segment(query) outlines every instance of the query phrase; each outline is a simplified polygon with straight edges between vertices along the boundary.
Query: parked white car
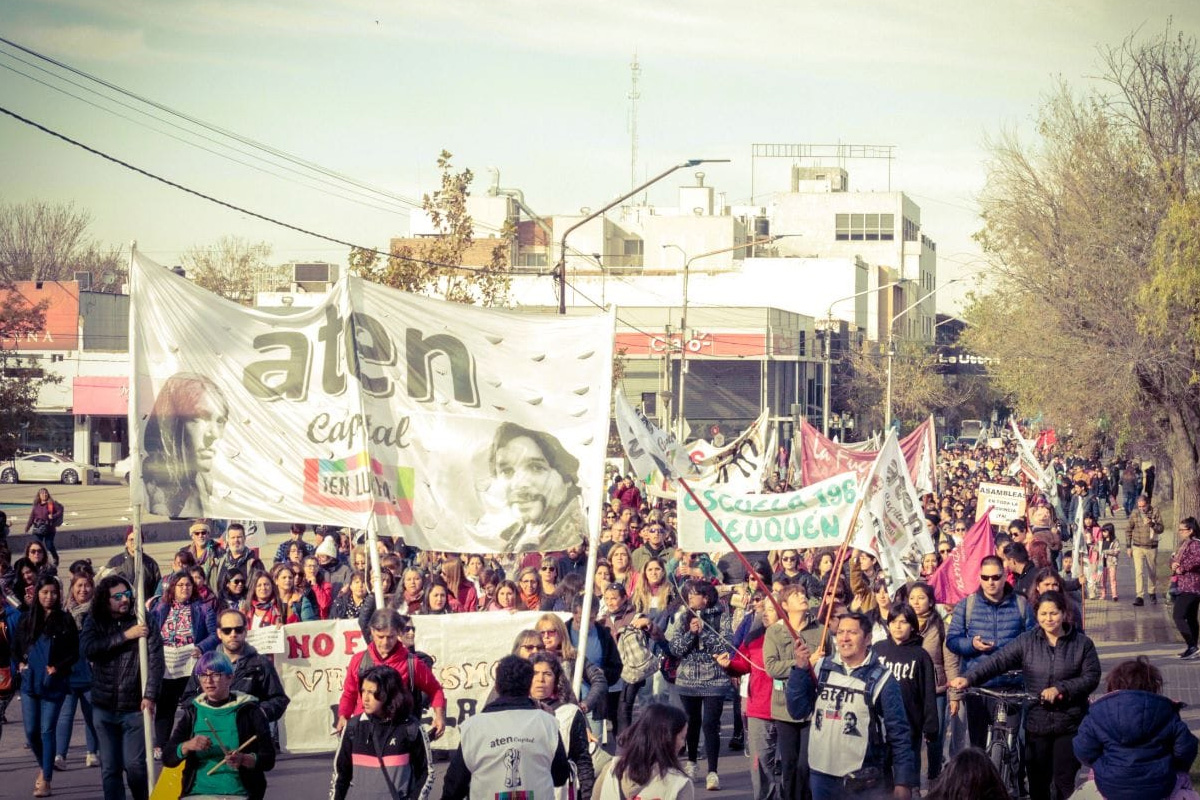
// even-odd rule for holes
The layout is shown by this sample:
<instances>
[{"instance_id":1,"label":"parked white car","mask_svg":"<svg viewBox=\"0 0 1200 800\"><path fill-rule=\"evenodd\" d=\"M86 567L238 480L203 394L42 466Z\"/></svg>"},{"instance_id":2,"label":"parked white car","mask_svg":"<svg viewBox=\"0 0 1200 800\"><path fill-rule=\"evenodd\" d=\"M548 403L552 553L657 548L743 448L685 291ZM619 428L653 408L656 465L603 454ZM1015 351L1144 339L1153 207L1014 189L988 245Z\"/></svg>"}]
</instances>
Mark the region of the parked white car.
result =
<instances>
[{"instance_id":1,"label":"parked white car","mask_svg":"<svg viewBox=\"0 0 1200 800\"><path fill-rule=\"evenodd\" d=\"M10 484L20 482L59 482L70 485L80 483L86 475L90 474L92 482L99 482L99 471L96 467L78 462L53 453L42 452L19 457L0 466L0 483Z\"/></svg>"},{"instance_id":2,"label":"parked white car","mask_svg":"<svg viewBox=\"0 0 1200 800\"><path fill-rule=\"evenodd\" d=\"M117 478L127 485L129 484L132 467L132 456L127 456L114 464L112 468L113 476Z\"/></svg>"}]
</instances>

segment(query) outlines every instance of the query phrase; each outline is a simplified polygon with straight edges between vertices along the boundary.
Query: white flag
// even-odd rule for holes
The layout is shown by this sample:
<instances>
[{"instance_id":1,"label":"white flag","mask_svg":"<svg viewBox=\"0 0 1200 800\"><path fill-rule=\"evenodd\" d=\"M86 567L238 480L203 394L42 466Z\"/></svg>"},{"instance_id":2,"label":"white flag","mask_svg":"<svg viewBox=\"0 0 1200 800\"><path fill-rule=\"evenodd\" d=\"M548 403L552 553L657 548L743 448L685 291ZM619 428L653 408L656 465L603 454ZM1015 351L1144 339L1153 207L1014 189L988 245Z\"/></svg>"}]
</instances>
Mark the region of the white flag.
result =
<instances>
[{"instance_id":1,"label":"white flag","mask_svg":"<svg viewBox=\"0 0 1200 800\"><path fill-rule=\"evenodd\" d=\"M925 529L921 504L893 430L889 430L883 446L861 488L864 497L852 540L853 548L875 554L881 566L895 587L913 579L919 574L919 556L934 549L934 544Z\"/></svg>"}]
</instances>

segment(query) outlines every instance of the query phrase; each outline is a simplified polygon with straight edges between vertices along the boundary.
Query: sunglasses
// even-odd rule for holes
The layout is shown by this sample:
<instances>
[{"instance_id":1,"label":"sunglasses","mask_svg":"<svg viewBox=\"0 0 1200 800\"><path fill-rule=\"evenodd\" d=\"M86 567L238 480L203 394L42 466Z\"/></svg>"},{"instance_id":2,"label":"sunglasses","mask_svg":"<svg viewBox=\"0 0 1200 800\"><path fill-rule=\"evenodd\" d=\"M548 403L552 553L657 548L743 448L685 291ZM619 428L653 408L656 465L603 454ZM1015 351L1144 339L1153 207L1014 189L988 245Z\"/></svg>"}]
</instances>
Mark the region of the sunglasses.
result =
<instances>
[{"instance_id":1,"label":"sunglasses","mask_svg":"<svg viewBox=\"0 0 1200 800\"><path fill-rule=\"evenodd\" d=\"M1003 575L980 575L980 580L987 581L999 581L1003 579Z\"/></svg>"},{"instance_id":2,"label":"sunglasses","mask_svg":"<svg viewBox=\"0 0 1200 800\"><path fill-rule=\"evenodd\" d=\"M794 562L798 559L794 556L785 556L781 558L781 561L786 562Z\"/></svg>"},{"instance_id":3,"label":"sunglasses","mask_svg":"<svg viewBox=\"0 0 1200 800\"><path fill-rule=\"evenodd\" d=\"M245 581L242 579L232 579L229 583L236 585L244 585Z\"/></svg>"},{"instance_id":4,"label":"sunglasses","mask_svg":"<svg viewBox=\"0 0 1200 800\"><path fill-rule=\"evenodd\" d=\"M556 568L552 566L545 566L540 568L540 572L556 572Z\"/></svg>"},{"instance_id":5,"label":"sunglasses","mask_svg":"<svg viewBox=\"0 0 1200 800\"><path fill-rule=\"evenodd\" d=\"M221 633L226 635L239 634L244 634L246 630L246 626L240 626L220 627L219 629Z\"/></svg>"},{"instance_id":6,"label":"sunglasses","mask_svg":"<svg viewBox=\"0 0 1200 800\"><path fill-rule=\"evenodd\" d=\"M415 633L415 626L410 626L402 627L402 632L407 633Z\"/></svg>"},{"instance_id":7,"label":"sunglasses","mask_svg":"<svg viewBox=\"0 0 1200 800\"><path fill-rule=\"evenodd\" d=\"M940 549L939 548L938 553L942 555L948 555L952 552L951 549L947 548L945 549Z\"/></svg>"},{"instance_id":8,"label":"sunglasses","mask_svg":"<svg viewBox=\"0 0 1200 800\"><path fill-rule=\"evenodd\" d=\"M133 595L131 590L124 591L113 593L109 596L113 599L119 600L124 599L132 599Z\"/></svg>"}]
</instances>

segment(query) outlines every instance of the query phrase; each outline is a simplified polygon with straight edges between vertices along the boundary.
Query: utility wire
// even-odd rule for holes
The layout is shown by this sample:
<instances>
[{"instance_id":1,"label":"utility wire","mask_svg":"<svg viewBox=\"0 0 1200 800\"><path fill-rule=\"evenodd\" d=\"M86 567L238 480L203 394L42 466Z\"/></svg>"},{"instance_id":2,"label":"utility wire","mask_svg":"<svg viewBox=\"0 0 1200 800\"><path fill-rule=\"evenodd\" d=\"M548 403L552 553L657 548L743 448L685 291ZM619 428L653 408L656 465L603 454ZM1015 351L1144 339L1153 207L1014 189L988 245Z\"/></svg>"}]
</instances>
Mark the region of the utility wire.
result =
<instances>
[{"instance_id":1,"label":"utility wire","mask_svg":"<svg viewBox=\"0 0 1200 800\"><path fill-rule=\"evenodd\" d=\"M475 273L491 273L486 269L440 263L412 257L405 257L364 246L294 225L247 209L187 187L98 150L22 116L0 105L0 112L38 130L146 177L171 187L221 206L275 225L326 241L378 255L437 268ZM504 274L546 276L544 271L516 270L509 269Z\"/></svg>"}]
</instances>

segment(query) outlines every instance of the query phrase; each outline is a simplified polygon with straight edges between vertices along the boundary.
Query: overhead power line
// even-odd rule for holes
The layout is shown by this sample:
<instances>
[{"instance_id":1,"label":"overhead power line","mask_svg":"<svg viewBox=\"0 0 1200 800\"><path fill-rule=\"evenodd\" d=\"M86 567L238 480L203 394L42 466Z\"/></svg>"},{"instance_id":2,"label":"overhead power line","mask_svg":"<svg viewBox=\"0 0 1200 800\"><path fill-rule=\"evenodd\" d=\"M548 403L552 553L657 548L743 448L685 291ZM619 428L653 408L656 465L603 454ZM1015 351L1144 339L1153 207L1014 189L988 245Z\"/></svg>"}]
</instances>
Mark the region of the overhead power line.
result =
<instances>
[{"instance_id":1,"label":"overhead power line","mask_svg":"<svg viewBox=\"0 0 1200 800\"><path fill-rule=\"evenodd\" d=\"M322 240L386 257L443 269L478 273L491 272L484 269L436 262L410 257L404 257L357 244L295 225L245 208L209 195L175 182L103 152L18 114L7 108L0 106L0 112L42 132L150 179L221 206L266 222ZM532 270L509 270L505 273L515 275L547 275L547 272Z\"/></svg>"}]
</instances>

